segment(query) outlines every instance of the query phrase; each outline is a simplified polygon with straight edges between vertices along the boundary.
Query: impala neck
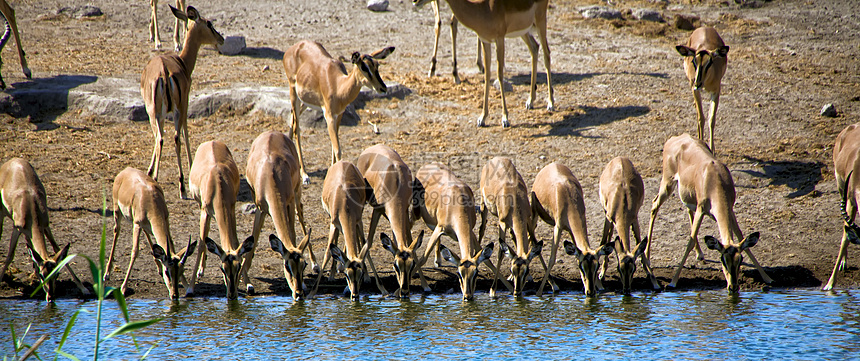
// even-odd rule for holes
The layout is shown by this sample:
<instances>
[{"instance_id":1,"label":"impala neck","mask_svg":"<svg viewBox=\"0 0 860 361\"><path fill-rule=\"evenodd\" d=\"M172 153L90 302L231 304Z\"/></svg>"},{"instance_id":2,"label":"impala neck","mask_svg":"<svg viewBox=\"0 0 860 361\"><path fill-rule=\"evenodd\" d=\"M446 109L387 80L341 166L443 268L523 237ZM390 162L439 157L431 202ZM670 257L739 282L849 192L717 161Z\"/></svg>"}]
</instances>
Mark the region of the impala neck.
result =
<instances>
[{"instance_id":1,"label":"impala neck","mask_svg":"<svg viewBox=\"0 0 860 361\"><path fill-rule=\"evenodd\" d=\"M185 38L183 48L179 55L179 57L185 64L188 76L190 77L195 67L199 51L202 44L194 37L189 34Z\"/></svg>"},{"instance_id":2,"label":"impala neck","mask_svg":"<svg viewBox=\"0 0 860 361\"><path fill-rule=\"evenodd\" d=\"M346 77L346 81L339 82L336 91L337 95L336 99L342 99L348 103L352 102L357 97L362 86L360 76L360 72L357 66L353 64L352 68Z\"/></svg>"}]
</instances>

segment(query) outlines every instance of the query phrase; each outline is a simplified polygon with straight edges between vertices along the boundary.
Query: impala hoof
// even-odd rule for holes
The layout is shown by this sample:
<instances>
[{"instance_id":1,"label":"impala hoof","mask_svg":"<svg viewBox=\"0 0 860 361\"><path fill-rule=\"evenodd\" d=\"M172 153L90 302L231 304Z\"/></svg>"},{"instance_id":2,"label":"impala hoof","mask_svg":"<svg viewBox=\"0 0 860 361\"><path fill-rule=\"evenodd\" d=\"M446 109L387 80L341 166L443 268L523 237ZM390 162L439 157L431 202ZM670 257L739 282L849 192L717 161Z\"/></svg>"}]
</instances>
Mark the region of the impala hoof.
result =
<instances>
[{"instance_id":1,"label":"impala hoof","mask_svg":"<svg viewBox=\"0 0 860 361\"><path fill-rule=\"evenodd\" d=\"M510 127L510 123L506 117L502 120L501 124L503 128L508 128Z\"/></svg>"},{"instance_id":2,"label":"impala hoof","mask_svg":"<svg viewBox=\"0 0 860 361\"><path fill-rule=\"evenodd\" d=\"M550 112L554 112L555 110L555 108L552 102L549 102L547 106L546 110Z\"/></svg>"},{"instance_id":3,"label":"impala hoof","mask_svg":"<svg viewBox=\"0 0 860 361\"><path fill-rule=\"evenodd\" d=\"M23 68L23 72L24 74L27 79L32 79L32 74L30 69L28 68Z\"/></svg>"},{"instance_id":4,"label":"impala hoof","mask_svg":"<svg viewBox=\"0 0 860 361\"><path fill-rule=\"evenodd\" d=\"M255 290L253 285L249 284L248 283L246 290L248 295L252 295L255 294Z\"/></svg>"},{"instance_id":5,"label":"impala hoof","mask_svg":"<svg viewBox=\"0 0 860 361\"><path fill-rule=\"evenodd\" d=\"M309 185L310 183L310 179L308 175L307 174L303 174L302 177L302 184L305 185Z\"/></svg>"},{"instance_id":6,"label":"impala hoof","mask_svg":"<svg viewBox=\"0 0 860 361\"><path fill-rule=\"evenodd\" d=\"M531 100L527 100L525 104L525 108L526 110L530 110L533 109L533 101Z\"/></svg>"}]
</instances>

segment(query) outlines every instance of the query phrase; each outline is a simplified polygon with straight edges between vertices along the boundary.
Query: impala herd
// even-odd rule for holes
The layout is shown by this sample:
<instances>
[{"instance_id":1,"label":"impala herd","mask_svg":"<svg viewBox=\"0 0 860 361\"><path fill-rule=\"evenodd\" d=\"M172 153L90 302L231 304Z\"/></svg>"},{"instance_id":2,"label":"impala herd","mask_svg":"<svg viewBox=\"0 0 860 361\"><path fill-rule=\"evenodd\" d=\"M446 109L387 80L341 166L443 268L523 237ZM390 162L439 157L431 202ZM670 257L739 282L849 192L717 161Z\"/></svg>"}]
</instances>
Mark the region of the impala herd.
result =
<instances>
[{"instance_id":1,"label":"impala herd","mask_svg":"<svg viewBox=\"0 0 860 361\"><path fill-rule=\"evenodd\" d=\"M240 243L237 234L236 206L241 175L229 147L218 140L200 144L192 161L187 128L187 116L192 74L201 45L221 45L225 40L195 8L176 0L174 46L179 52L151 58L141 74L140 90L156 141L147 173L130 167L117 174L113 184L114 237L104 278L108 281L123 219L132 221L132 251L121 289L125 293L142 232L171 298L179 298L180 284L190 296L204 271L208 252L218 256L228 299L238 298L240 285L248 295L255 293L249 272L265 216L271 215L276 233L269 236L269 247L283 257L284 277L294 299L312 297L331 258L330 281L338 271L344 274L351 297L358 298L361 285L372 277L383 296L389 293L381 283L370 252L380 217L387 218L393 235L379 234L382 247L392 253L397 297L409 297L411 278L417 274L424 292L431 291L422 270L431 253L438 268L443 259L456 267L464 300L473 298L481 264L492 273L491 297L499 282L514 295L521 295L532 274L530 264L537 257L543 272L536 293L539 297L548 283L553 293L560 289L552 275L560 244L578 263L585 294L591 296L602 290L610 253L614 253L622 292L630 293L638 259L654 290L662 287L652 272L650 249L657 212L677 186L679 198L687 206L691 229L685 252L668 287L676 286L687 257L695 247L698 260L705 259L697 238L704 217L715 219L721 237L704 236L706 247L718 252L729 292L737 292L743 255L749 257L765 283L773 282L750 251L760 238L757 231L744 237L733 209L736 198L734 182L728 167L713 155L715 116L729 48L712 27L695 29L686 45L677 45L693 93L698 123L697 139L687 134L670 138L664 145L662 179L651 208L648 235L642 239L637 215L644 202L644 182L628 157L617 157L607 164L599 179L599 198L606 218L599 244L589 244L582 187L572 170L559 162L547 165L536 176L530 190L510 157L492 157L480 172L480 198L442 162L426 163L415 174L394 149L380 144L365 149L354 164L343 159L337 132L344 111L364 85L386 93L377 62L395 51L391 46L369 54L353 53L351 59L334 59L319 42L301 41L285 51L283 61L292 107L287 134L271 131L260 134L251 146L244 172L256 206L252 235ZM535 99L537 50L543 49L548 88L547 109L554 109L549 47L546 38L548 0L520 0L501 3L488 0L447 0L454 14L451 21L453 45L458 22L477 32L479 40L479 68L486 73L480 127L487 120L491 43L496 45L499 79L504 79L504 38L518 36L526 42L532 61L530 93L525 107L532 108ZM45 282L46 299L55 297L55 276L47 279L68 252L69 243L61 249L50 232L45 190L34 168L24 159L14 158L0 166L0 217L12 219L12 236L0 277L4 275L13 258L19 236L23 235L38 276ZM321 108L333 147L321 194L322 207L330 215L329 230L322 263L317 264L311 243L311 228L305 224L302 197L303 184L311 182L303 162L298 118L304 107ZM189 166L188 190L200 209L199 237L178 250L170 231L165 195L157 180L163 140L163 123L170 113L173 117L181 199L188 199L182 167L180 137L184 137ZM856 123L845 129L836 140L833 156L844 224L842 243L832 275L823 289L831 290L840 271L844 270L848 242L860 244L860 227L854 223L860 199L860 182L854 173L860 169L860 129ZM14 33L24 74L30 77L12 9L5 0L0 0L0 13L6 25L0 49ZM548 261L541 255L545 244L534 235L539 218L554 228ZM416 6L432 1L436 19L434 48L429 75L435 74L440 21L439 0L412 0ZM498 220L498 243L482 243L490 213ZM709 140L705 143L702 92L710 97ZM432 232L422 252L423 229L414 240L411 231L419 218ZM305 289L306 251L317 279L312 289ZM155 11L158 0L152 0L151 40L159 47ZM457 241L459 252L454 252L440 243L442 234ZM502 126L509 127L504 90L501 86ZM366 237L362 217L365 204L372 208ZM218 227L220 243L208 237L212 218ZM197 252L189 282L184 273L188 259ZM89 293L69 266L64 267L84 294ZM510 271L501 272L503 257L510 259ZM454 50L453 77L459 83ZM481 220L477 236L473 230L480 214ZM297 217L303 234L300 238L296 229ZM530 34L538 33L540 44Z\"/></svg>"}]
</instances>

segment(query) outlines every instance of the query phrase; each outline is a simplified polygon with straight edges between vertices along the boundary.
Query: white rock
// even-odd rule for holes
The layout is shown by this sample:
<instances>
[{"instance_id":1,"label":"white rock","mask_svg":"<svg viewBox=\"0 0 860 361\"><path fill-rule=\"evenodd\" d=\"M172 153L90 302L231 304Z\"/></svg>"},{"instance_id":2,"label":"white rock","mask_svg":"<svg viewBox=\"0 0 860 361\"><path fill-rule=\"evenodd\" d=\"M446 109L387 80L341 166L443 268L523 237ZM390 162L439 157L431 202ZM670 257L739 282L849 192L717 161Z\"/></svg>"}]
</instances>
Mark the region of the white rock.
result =
<instances>
[{"instance_id":1,"label":"white rock","mask_svg":"<svg viewBox=\"0 0 860 361\"><path fill-rule=\"evenodd\" d=\"M579 11L583 17L587 19L598 18L610 20L615 19L619 19L623 17L620 11L612 8L599 6L588 6L579 8Z\"/></svg>"},{"instance_id":2,"label":"white rock","mask_svg":"<svg viewBox=\"0 0 860 361\"><path fill-rule=\"evenodd\" d=\"M832 104L827 104L821 109L820 114L821 116L830 117L835 117L839 114L838 113L834 105Z\"/></svg>"},{"instance_id":3,"label":"white rock","mask_svg":"<svg viewBox=\"0 0 860 361\"><path fill-rule=\"evenodd\" d=\"M388 0L368 0L367 4L367 8L372 11L379 12L386 11L388 10L389 2Z\"/></svg>"},{"instance_id":4,"label":"white rock","mask_svg":"<svg viewBox=\"0 0 860 361\"><path fill-rule=\"evenodd\" d=\"M246 44L244 36L227 36L224 40L224 44L217 48L222 55L238 55L246 48Z\"/></svg>"}]
</instances>

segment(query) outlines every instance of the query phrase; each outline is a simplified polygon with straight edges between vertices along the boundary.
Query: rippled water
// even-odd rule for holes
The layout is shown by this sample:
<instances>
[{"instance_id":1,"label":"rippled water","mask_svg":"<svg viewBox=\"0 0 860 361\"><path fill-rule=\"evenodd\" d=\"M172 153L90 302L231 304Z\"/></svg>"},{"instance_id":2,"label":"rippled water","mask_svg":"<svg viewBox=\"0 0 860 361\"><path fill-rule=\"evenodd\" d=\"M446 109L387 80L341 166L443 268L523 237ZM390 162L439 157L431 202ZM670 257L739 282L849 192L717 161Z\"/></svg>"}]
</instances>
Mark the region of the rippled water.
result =
<instances>
[{"instance_id":1,"label":"rippled water","mask_svg":"<svg viewBox=\"0 0 860 361\"><path fill-rule=\"evenodd\" d=\"M506 359L543 358L686 359L860 359L860 302L855 291L827 293L816 290L794 290L763 292L744 292L734 298L721 290L633 294L629 296L606 294L592 300L578 294L561 294L554 297L492 298L480 293L473 302L463 302L458 295L415 296L405 301L367 297L356 303L344 298L320 298L296 304L286 297L258 297L229 302L221 298L178 300L129 300L129 308L133 319L161 317L165 320L134 334L141 350L137 351L129 335L106 341L101 352L104 359L138 358L155 343L150 359L173 359L184 356L198 359L235 358L266 359L306 358L387 359L494 357ZM63 350L83 359L92 358L96 302L59 301L53 305L40 301L0 301L0 331L0 355L12 353L10 322L19 334L30 324L29 343L45 333L52 337L40 350L42 355L51 355L70 315L80 307L94 312L81 314ZM114 302L105 302L107 325L102 328L103 335L119 325L122 316Z\"/></svg>"}]
</instances>

